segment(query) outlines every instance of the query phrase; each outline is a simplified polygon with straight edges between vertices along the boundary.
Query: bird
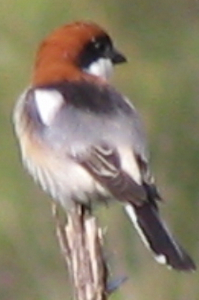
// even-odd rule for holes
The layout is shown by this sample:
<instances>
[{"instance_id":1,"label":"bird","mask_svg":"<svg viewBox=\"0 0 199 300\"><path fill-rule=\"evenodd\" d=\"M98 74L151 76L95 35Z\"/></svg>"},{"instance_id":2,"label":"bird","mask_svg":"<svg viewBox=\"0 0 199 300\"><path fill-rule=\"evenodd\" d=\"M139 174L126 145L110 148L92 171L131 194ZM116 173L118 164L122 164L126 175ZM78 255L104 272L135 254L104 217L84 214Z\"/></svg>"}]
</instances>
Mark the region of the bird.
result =
<instances>
[{"instance_id":1,"label":"bird","mask_svg":"<svg viewBox=\"0 0 199 300\"><path fill-rule=\"evenodd\" d=\"M91 209L95 203L108 203L113 199L120 202L144 242L159 263L165 264L170 268L181 271L192 271L196 269L196 265L190 256L173 237L159 212L159 204L162 199L150 169L146 134L139 114L129 99L118 91L109 81L115 66L127 62L125 55L118 51L113 40L104 28L93 22L85 21L77 21L62 26L56 29L42 41L37 52L30 84L21 95L15 105L13 113L13 123L21 154L23 164L26 169L43 190L48 194L67 211L73 209L75 203L80 203L83 207Z\"/></svg>"}]
</instances>

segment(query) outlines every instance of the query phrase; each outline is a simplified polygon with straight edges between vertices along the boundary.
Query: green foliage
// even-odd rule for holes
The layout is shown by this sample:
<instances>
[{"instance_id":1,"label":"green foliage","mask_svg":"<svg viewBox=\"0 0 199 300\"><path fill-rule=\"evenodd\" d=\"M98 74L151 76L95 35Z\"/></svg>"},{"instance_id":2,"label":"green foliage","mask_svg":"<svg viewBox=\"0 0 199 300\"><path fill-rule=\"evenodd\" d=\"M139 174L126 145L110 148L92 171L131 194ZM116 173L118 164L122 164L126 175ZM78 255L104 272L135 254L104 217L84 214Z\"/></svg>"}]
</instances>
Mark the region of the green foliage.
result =
<instances>
[{"instance_id":1,"label":"green foliage","mask_svg":"<svg viewBox=\"0 0 199 300\"><path fill-rule=\"evenodd\" d=\"M198 205L199 127L199 95L198 91L199 69L198 51L199 47L199 22L198 15L199 5L197 1L187 0L170 1L130 0L105 1L73 0L37 0L33 1L17 0L0 1L0 26L1 30L0 41L0 134L1 138L0 179L0 296L1 300L40 300L71 299L68 278L56 241L53 223L50 213L50 202L23 171L19 161L18 151L11 127L11 111L17 97L28 84L35 53L39 41L54 28L64 23L79 19L93 20L107 28L114 37L118 46L129 58L129 64L118 67L112 83L131 98L141 113L149 136L153 167L157 180L167 202L167 206L162 207L163 213L173 231L186 246L195 258L199 262L197 230L198 224ZM111 263L115 273L129 275L129 280L112 299L167 299L171 300L198 299L199 290L197 273L188 275L169 271L155 263L134 233L129 222L124 218L117 206L111 205L109 209L98 209L103 226L108 226L107 241Z\"/></svg>"}]
</instances>

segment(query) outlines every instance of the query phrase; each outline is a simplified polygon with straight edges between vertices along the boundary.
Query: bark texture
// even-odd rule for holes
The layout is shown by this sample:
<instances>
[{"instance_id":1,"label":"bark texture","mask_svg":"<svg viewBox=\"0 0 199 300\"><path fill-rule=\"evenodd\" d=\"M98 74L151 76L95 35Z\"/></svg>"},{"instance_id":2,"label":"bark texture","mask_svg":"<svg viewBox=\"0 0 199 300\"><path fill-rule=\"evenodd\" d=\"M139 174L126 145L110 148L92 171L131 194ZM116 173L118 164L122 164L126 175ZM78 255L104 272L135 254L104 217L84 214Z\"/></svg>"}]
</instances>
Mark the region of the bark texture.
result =
<instances>
[{"instance_id":1,"label":"bark texture","mask_svg":"<svg viewBox=\"0 0 199 300\"><path fill-rule=\"evenodd\" d=\"M69 270L71 279L73 284L74 294L74 300L107 300L109 295L107 290L108 284L108 275L106 263L102 252L103 240L102 230L98 227L96 218L88 213L81 205L77 205L72 212L68 213L67 218L67 222L63 223L60 218L56 204L53 204L53 214L56 221L56 231L60 247Z\"/></svg>"}]
</instances>

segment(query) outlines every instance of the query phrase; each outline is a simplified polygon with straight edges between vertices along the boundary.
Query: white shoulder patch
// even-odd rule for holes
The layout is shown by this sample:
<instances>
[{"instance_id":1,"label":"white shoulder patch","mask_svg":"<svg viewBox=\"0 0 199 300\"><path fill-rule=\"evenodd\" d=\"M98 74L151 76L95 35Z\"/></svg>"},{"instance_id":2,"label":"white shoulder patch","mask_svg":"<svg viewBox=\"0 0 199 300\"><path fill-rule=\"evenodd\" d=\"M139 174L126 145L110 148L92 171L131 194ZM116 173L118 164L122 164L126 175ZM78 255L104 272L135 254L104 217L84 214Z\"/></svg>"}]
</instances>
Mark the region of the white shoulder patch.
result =
<instances>
[{"instance_id":1,"label":"white shoulder patch","mask_svg":"<svg viewBox=\"0 0 199 300\"><path fill-rule=\"evenodd\" d=\"M58 91L54 90L46 90L38 89L34 91L35 95L35 101L38 112L41 119L44 125L49 126L50 126L56 114L61 107L64 102L63 96Z\"/></svg>"}]
</instances>

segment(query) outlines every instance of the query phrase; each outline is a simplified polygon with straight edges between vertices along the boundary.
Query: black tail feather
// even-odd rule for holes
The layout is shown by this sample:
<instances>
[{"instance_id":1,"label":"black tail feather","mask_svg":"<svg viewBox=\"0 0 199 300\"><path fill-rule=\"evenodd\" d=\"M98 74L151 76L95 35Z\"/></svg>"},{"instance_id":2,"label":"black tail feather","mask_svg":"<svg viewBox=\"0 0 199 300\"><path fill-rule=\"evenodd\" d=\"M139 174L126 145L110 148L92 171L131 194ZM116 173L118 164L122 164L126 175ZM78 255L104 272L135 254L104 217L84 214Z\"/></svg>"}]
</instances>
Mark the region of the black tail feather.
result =
<instances>
[{"instance_id":1,"label":"black tail feather","mask_svg":"<svg viewBox=\"0 0 199 300\"><path fill-rule=\"evenodd\" d=\"M140 207L136 207L131 204L127 204L125 208L130 218L141 236L142 239L150 250L154 253L156 260L160 263L165 263L170 267L182 271L192 271L196 269L196 267L193 261L183 248L175 241L169 232L165 224L161 221L157 209L148 202Z\"/></svg>"}]
</instances>

